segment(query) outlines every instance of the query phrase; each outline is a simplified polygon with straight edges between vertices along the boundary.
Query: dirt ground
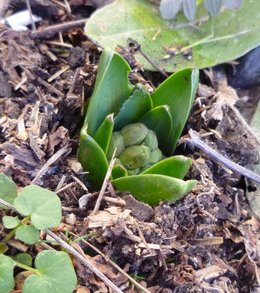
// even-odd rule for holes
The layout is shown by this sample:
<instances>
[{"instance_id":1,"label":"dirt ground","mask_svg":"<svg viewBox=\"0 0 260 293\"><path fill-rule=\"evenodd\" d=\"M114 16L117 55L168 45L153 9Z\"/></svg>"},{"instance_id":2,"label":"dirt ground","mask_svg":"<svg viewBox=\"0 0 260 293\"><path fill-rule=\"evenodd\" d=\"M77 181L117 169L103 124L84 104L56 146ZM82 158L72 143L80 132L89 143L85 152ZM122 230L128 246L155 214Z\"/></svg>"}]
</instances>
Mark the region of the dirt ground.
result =
<instances>
[{"instance_id":1,"label":"dirt ground","mask_svg":"<svg viewBox=\"0 0 260 293\"><path fill-rule=\"evenodd\" d=\"M243 166L253 165L258 159L256 138L245 125L245 121L237 113L243 114L249 122L260 95L259 88L236 92L227 85L224 76L217 79L212 70L201 72L201 81L190 117L176 152L191 157L194 163L187 177L198 179L198 186L185 197L174 204L162 203L154 209L137 201L130 194L118 194L111 185L107 190L99 212L95 215L91 214L99 193L91 189L77 160L76 155L79 139L78 133L84 117L84 102L92 93L101 49L84 35L84 23L77 20L90 16L96 7L95 1L69 0L71 11L53 1L31 1L33 10L44 18L36 31L16 32L0 24L0 172L12 177L19 187L36 184L57 192L62 201L63 221L56 233L62 235L69 230L71 239L84 238L76 244L88 255L88 259L123 292L143 292L129 280L129 275L150 292L166 293L171 292L260 292L259 248L260 222L250 209L246 194L248 187L243 177L213 160L210 156L193 145L188 136L188 129L196 130L204 142L224 156ZM79 281L76 292L110 292L107 286L78 260L73 259ZM143 72L125 47L124 55L131 59L133 67L131 82L142 82L152 88L165 78L157 73ZM23 8L22 1L14 1L6 6L13 10ZM41 249L38 244L29 250L34 253ZM123 271L118 271L112 263L117 264ZM1 227L0 238L4 236ZM72 22L66 27L65 22Z\"/></svg>"}]
</instances>

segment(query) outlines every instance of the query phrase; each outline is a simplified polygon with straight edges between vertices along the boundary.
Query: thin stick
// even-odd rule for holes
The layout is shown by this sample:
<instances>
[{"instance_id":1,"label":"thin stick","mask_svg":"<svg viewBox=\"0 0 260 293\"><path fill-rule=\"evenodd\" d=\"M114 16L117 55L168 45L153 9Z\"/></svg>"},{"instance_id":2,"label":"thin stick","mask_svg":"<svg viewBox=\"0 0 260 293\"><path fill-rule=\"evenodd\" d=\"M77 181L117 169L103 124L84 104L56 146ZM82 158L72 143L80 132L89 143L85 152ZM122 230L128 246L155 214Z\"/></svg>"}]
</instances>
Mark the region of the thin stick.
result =
<instances>
[{"instance_id":1,"label":"thin stick","mask_svg":"<svg viewBox=\"0 0 260 293\"><path fill-rule=\"evenodd\" d=\"M36 38L50 38L55 34L61 32L65 32L76 27L77 27L81 26L85 24L87 20L86 18L78 20L77 20L50 26L44 28L40 30L31 32L31 38L35 39Z\"/></svg>"},{"instance_id":2,"label":"thin stick","mask_svg":"<svg viewBox=\"0 0 260 293\"><path fill-rule=\"evenodd\" d=\"M32 26L34 32L35 30L36 32L36 27L35 22L34 22L31 8L30 1L28 0L26 0L26 5L29 12Z\"/></svg>"},{"instance_id":3,"label":"thin stick","mask_svg":"<svg viewBox=\"0 0 260 293\"><path fill-rule=\"evenodd\" d=\"M47 88L47 90L51 93L53 92L54 93L59 97L64 97L64 94L55 88L55 87L44 80L42 78L38 77L37 79L40 84Z\"/></svg>"},{"instance_id":4,"label":"thin stick","mask_svg":"<svg viewBox=\"0 0 260 293\"><path fill-rule=\"evenodd\" d=\"M74 248L68 244L49 229L46 229L45 232L56 241L71 254L81 261L86 267L87 267L98 277L110 288L115 292L118 293L123 293L123 291L122 291L115 285L103 274L87 259L85 255L83 255L80 253Z\"/></svg>"},{"instance_id":5,"label":"thin stick","mask_svg":"<svg viewBox=\"0 0 260 293\"><path fill-rule=\"evenodd\" d=\"M229 169L246 177L258 183L260 183L260 176L256 173L241 166L226 158L222 155L210 147L200 139L195 131L191 129L190 131L189 129L189 134L191 138L189 141L190 143L198 148L204 152L216 161L219 162Z\"/></svg>"},{"instance_id":6,"label":"thin stick","mask_svg":"<svg viewBox=\"0 0 260 293\"><path fill-rule=\"evenodd\" d=\"M112 171L112 169L115 163L116 159L117 158L114 158L116 151L116 149L115 149L111 160L105 177L103 183L97 200L93 211L94 214L98 212L99 209L104 196L107 185Z\"/></svg>"},{"instance_id":7,"label":"thin stick","mask_svg":"<svg viewBox=\"0 0 260 293\"><path fill-rule=\"evenodd\" d=\"M33 180L32 180L31 184L36 184L41 177L45 174L51 165L55 163L58 159L68 151L68 147L66 146L64 147L58 151L48 160L37 174Z\"/></svg>"},{"instance_id":8,"label":"thin stick","mask_svg":"<svg viewBox=\"0 0 260 293\"><path fill-rule=\"evenodd\" d=\"M141 285L134 279L128 274L120 267L108 257L104 254L97 248L85 239L81 239L80 241L81 241L87 245L100 255L105 259L105 261L109 263L121 273L132 283L139 289L146 293L151 293L146 288ZM69 232L69 234L75 236L73 237L78 237L77 235L72 232Z\"/></svg>"}]
</instances>

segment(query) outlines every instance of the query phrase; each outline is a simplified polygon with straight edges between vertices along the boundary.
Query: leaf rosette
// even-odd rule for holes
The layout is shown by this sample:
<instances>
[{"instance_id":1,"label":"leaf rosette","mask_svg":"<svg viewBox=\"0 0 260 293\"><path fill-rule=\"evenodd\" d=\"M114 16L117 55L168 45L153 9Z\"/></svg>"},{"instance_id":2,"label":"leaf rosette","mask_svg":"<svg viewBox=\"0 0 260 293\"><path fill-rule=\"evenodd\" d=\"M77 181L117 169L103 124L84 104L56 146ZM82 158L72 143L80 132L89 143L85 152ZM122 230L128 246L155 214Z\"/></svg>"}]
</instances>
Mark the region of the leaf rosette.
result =
<instances>
[{"instance_id":1,"label":"leaf rosette","mask_svg":"<svg viewBox=\"0 0 260 293\"><path fill-rule=\"evenodd\" d=\"M129 65L120 55L109 50L104 50L101 56L99 67L93 94L89 101L85 121L80 134L80 144L78 152L78 158L87 174L89 181L97 187L101 186L109 166L109 162L115 152L116 161L112 170L111 181L117 190L131 192L137 199L156 206L162 199L172 202L180 198L192 189L196 185L196 180L183 180L191 164L191 159L181 156L171 156L188 117L196 91L198 83L198 71L188 68L171 75L151 94L147 91L145 87L139 84L134 86L129 82L128 75L130 71Z\"/></svg>"}]
</instances>

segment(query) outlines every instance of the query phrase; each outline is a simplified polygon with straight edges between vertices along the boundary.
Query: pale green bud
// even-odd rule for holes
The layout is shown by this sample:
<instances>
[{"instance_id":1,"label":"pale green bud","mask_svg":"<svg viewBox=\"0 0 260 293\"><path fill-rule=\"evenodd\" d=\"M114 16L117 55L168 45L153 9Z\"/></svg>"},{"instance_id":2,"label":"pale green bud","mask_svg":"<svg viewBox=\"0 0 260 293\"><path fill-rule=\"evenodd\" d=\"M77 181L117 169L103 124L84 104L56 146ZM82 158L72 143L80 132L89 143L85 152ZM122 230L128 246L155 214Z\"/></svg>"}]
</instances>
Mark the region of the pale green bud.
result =
<instances>
[{"instance_id":1,"label":"pale green bud","mask_svg":"<svg viewBox=\"0 0 260 293\"><path fill-rule=\"evenodd\" d=\"M144 144L149 147L152 151L158 148L158 142L157 137L154 131L150 130L149 130L144 140Z\"/></svg>"},{"instance_id":2,"label":"pale green bud","mask_svg":"<svg viewBox=\"0 0 260 293\"><path fill-rule=\"evenodd\" d=\"M128 175L135 175L139 174L140 168L136 168L136 169L126 171L128 172Z\"/></svg>"},{"instance_id":3,"label":"pale green bud","mask_svg":"<svg viewBox=\"0 0 260 293\"><path fill-rule=\"evenodd\" d=\"M161 160L163 156L161 150L158 148L156 149L151 152L150 159L149 163L154 164Z\"/></svg>"},{"instance_id":4,"label":"pale green bud","mask_svg":"<svg viewBox=\"0 0 260 293\"><path fill-rule=\"evenodd\" d=\"M145 171L145 170L149 168L154 164L149 163L148 164L141 168L140 167L139 173L141 173Z\"/></svg>"},{"instance_id":5,"label":"pale green bud","mask_svg":"<svg viewBox=\"0 0 260 293\"><path fill-rule=\"evenodd\" d=\"M107 158L110 159L111 159L114 152L115 148L117 149L115 155L115 157L117 157L122 153L125 148L124 140L122 135L121 132L117 131L115 132L113 132L110 142L110 144L107 153Z\"/></svg>"},{"instance_id":6,"label":"pale green bud","mask_svg":"<svg viewBox=\"0 0 260 293\"><path fill-rule=\"evenodd\" d=\"M133 124L128 124L128 125L122 128L121 133L123 135L125 146L131 146L140 144L145 138L148 132L148 129L144 124L140 123L131 123Z\"/></svg>"},{"instance_id":7,"label":"pale green bud","mask_svg":"<svg viewBox=\"0 0 260 293\"><path fill-rule=\"evenodd\" d=\"M131 170L142 167L149 163L150 159L150 156L151 152L149 148L145 146L141 145L142 146L131 146L125 149L122 153L119 158L127 168Z\"/></svg>"}]
</instances>

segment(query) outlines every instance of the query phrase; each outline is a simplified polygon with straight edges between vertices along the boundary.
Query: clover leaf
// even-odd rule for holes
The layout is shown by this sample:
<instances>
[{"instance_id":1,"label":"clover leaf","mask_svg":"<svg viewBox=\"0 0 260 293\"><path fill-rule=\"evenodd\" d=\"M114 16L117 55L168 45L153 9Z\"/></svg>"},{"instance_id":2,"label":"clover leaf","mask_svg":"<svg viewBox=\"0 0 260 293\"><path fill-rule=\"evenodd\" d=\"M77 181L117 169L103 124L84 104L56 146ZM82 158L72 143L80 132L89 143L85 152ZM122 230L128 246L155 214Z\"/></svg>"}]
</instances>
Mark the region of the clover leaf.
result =
<instances>
[{"instance_id":1,"label":"clover leaf","mask_svg":"<svg viewBox=\"0 0 260 293\"><path fill-rule=\"evenodd\" d=\"M34 226L38 229L45 229L57 226L60 222L61 218L61 203L59 197L55 193L35 185L25 186L14 202L14 205L18 212L26 216L31 216L31 220Z\"/></svg>"},{"instance_id":2,"label":"clover leaf","mask_svg":"<svg viewBox=\"0 0 260 293\"><path fill-rule=\"evenodd\" d=\"M13 271L15 264L15 262L9 257L2 254L0 254L0 293L7 293L11 291L13 289L14 285Z\"/></svg>"},{"instance_id":3,"label":"clover leaf","mask_svg":"<svg viewBox=\"0 0 260 293\"><path fill-rule=\"evenodd\" d=\"M39 230L37 229L32 225L23 225L19 227L18 227L15 233L15 235L17 239L22 241L27 244L32 244L36 243L39 239Z\"/></svg>"},{"instance_id":4,"label":"clover leaf","mask_svg":"<svg viewBox=\"0 0 260 293\"><path fill-rule=\"evenodd\" d=\"M17 189L15 183L7 176L3 174L0 174L0 199L2 199L11 204L13 204L14 200L17 196ZM0 208L4 208L1 204L0 207Z\"/></svg>"},{"instance_id":5,"label":"clover leaf","mask_svg":"<svg viewBox=\"0 0 260 293\"><path fill-rule=\"evenodd\" d=\"M10 216L4 216L2 220L3 220L3 225L4 223L5 228L9 229L13 229L14 228L20 224L20 220L19 220L17 215L16 217Z\"/></svg>"},{"instance_id":6,"label":"clover leaf","mask_svg":"<svg viewBox=\"0 0 260 293\"><path fill-rule=\"evenodd\" d=\"M35 261L35 268L37 269L37 273L30 276L26 279L23 288L23 293L35 293L36 291L39 293L44 293L48 292L55 293L71 293L76 285L77 281L76 275L71 261L67 253L63 252L49 251L42 251L36 256Z\"/></svg>"}]
</instances>

